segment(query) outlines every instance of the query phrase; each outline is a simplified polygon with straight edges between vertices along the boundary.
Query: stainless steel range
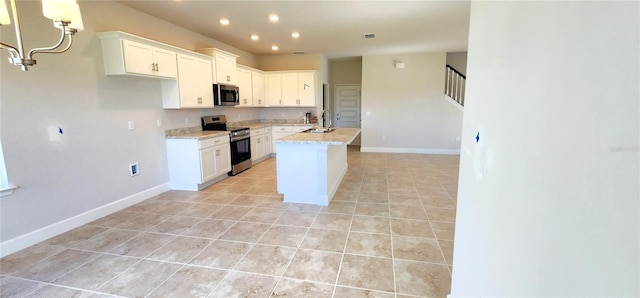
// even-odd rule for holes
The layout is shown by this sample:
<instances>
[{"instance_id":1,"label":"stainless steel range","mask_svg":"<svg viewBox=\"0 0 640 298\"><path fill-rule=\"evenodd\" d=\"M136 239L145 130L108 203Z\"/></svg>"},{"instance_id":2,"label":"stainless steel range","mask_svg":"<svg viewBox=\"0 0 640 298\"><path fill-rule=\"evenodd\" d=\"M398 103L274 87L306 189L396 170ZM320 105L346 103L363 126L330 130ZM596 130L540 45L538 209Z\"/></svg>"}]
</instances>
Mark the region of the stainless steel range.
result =
<instances>
[{"instance_id":1,"label":"stainless steel range","mask_svg":"<svg viewBox=\"0 0 640 298\"><path fill-rule=\"evenodd\" d=\"M250 137L250 129L245 127L227 127L226 115L218 115L214 116L205 116L201 118L202 128L205 131L230 131L230 148L232 169L228 174L232 176L236 175L252 166L251 158Z\"/></svg>"}]
</instances>

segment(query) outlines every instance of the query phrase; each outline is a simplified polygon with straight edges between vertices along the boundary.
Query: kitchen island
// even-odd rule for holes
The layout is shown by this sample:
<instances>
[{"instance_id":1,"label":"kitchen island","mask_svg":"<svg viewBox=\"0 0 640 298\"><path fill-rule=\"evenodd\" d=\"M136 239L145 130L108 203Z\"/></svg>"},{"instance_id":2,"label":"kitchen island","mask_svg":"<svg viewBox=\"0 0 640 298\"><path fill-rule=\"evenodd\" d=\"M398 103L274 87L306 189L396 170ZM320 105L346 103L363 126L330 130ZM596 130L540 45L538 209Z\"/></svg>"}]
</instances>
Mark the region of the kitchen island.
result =
<instances>
[{"instance_id":1,"label":"kitchen island","mask_svg":"<svg viewBox=\"0 0 640 298\"><path fill-rule=\"evenodd\" d=\"M328 133L312 133L300 132L274 141L277 155L276 161L277 167L277 192L284 195L284 203L303 203L327 206L335 194L348 169L347 160L347 147L360 133L360 128L337 128L333 131Z\"/></svg>"}]
</instances>

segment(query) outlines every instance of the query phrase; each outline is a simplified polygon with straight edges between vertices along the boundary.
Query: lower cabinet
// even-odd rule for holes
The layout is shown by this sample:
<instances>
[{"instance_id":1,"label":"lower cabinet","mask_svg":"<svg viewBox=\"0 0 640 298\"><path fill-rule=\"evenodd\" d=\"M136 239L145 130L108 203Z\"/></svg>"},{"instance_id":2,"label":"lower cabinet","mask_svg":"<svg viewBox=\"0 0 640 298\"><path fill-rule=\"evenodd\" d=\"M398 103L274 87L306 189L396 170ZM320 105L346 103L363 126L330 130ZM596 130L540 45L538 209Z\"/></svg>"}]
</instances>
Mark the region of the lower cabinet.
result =
<instances>
[{"instance_id":1,"label":"lower cabinet","mask_svg":"<svg viewBox=\"0 0 640 298\"><path fill-rule=\"evenodd\" d=\"M296 133L300 132L313 127L313 126L309 125L305 125L303 126L299 125L295 125L295 126L290 125L288 126L273 126L272 129L272 136L271 149L273 153L278 153L273 150L273 148L277 147L272 143L279 139L286 136Z\"/></svg>"},{"instance_id":2,"label":"lower cabinet","mask_svg":"<svg viewBox=\"0 0 640 298\"><path fill-rule=\"evenodd\" d=\"M256 162L260 161L266 157L270 156L273 152L272 133L272 127L265 127L263 128L259 128L251 129L251 136L250 134L251 142L251 150L252 162Z\"/></svg>"},{"instance_id":3,"label":"lower cabinet","mask_svg":"<svg viewBox=\"0 0 640 298\"><path fill-rule=\"evenodd\" d=\"M167 156L169 169L170 187L172 189L197 191L207 186L218 177L225 176L231 169L231 163L229 137L226 135L223 136L199 140L197 139L166 139L167 151Z\"/></svg>"}]
</instances>

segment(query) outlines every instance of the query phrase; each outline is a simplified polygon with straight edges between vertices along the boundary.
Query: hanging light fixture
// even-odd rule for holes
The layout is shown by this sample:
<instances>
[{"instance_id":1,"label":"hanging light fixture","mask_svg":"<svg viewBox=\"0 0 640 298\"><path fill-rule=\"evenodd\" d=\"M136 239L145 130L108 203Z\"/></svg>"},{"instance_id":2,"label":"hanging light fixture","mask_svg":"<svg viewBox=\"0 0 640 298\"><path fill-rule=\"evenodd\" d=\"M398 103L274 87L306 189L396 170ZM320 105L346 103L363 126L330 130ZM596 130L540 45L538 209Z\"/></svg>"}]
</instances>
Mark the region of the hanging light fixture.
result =
<instances>
[{"instance_id":1,"label":"hanging light fixture","mask_svg":"<svg viewBox=\"0 0 640 298\"><path fill-rule=\"evenodd\" d=\"M79 31L83 31L84 29L79 7L76 0L42 0L43 15L47 18L53 20L53 26L61 30L61 36L59 41L54 45L50 47L34 48L25 54L18 15L16 5L16 0L10 0L11 8L11 12L16 32L17 46L13 46L0 42L0 49L7 50L10 54L9 61L16 66L21 66L23 71L27 71L29 66L37 64L33 57L36 53L49 53L56 54L65 52L71 47L73 40L72 36ZM11 24L5 0L0 0L0 26ZM68 36L68 42L65 48L59 49L65 41Z\"/></svg>"}]
</instances>

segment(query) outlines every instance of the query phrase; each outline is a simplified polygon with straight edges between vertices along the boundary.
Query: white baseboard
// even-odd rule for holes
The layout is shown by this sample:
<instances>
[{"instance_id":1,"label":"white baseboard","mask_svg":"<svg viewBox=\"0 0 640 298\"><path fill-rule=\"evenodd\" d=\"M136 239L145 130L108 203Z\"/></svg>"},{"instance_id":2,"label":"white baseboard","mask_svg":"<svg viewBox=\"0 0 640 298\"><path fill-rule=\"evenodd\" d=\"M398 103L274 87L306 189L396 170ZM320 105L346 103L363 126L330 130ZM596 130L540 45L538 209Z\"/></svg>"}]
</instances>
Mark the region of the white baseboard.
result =
<instances>
[{"instance_id":1,"label":"white baseboard","mask_svg":"<svg viewBox=\"0 0 640 298\"><path fill-rule=\"evenodd\" d=\"M19 236L0 243L0 258L8 255L53 237L98 219L126 208L169 190L169 183L156 186L140 192L118 200L74 216L36 230Z\"/></svg>"},{"instance_id":2,"label":"white baseboard","mask_svg":"<svg viewBox=\"0 0 640 298\"><path fill-rule=\"evenodd\" d=\"M360 150L362 152L388 153L403 153L426 154L432 154L453 155L460 155L460 149L440 149L418 148L401 148L379 147L361 147Z\"/></svg>"}]
</instances>

